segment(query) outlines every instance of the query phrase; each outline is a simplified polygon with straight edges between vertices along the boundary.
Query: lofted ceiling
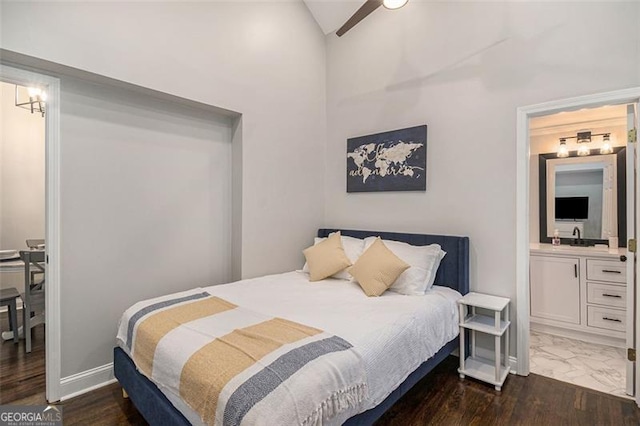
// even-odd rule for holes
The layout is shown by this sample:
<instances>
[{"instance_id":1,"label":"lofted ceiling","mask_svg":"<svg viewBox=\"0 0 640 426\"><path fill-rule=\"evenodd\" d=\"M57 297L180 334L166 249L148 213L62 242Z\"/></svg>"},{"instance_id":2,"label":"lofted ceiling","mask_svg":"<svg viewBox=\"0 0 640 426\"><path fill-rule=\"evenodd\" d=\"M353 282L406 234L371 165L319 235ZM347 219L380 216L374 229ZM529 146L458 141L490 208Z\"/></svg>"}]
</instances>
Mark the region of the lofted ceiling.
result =
<instances>
[{"instance_id":1,"label":"lofted ceiling","mask_svg":"<svg viewBox=\"0 0 640 426\"><path fill-rule=\"evenodd\" d=\"M324 33L325 34L333 33L345 23L366 0L303 0Z\"/></svg>"}]
</instances>

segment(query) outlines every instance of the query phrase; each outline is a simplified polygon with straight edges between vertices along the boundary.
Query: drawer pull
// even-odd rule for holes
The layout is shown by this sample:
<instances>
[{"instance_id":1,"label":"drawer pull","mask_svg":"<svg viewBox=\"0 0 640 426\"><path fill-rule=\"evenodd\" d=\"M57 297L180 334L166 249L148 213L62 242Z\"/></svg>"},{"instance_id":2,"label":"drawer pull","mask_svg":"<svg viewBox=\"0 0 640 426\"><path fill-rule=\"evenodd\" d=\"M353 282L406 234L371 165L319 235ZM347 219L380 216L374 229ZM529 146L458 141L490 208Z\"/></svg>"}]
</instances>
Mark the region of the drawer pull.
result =
<instances>
[{"instance_id":1,"label":"drawer pull","mask_svg":"<svg viewBox=\"0 0 640 426\"><path fill-rule=\"evenodd\" d=\"M622 296L620 295L616 295L612 294L602 293L602 296L605 297L618 298L622 298Z\"/></svg>"},{"instance_id":2,"label":"drawer pull","mask_svg":"<svg viewBox=\"0 0 640 426\"><path fill-rule=\"evenodd\" d=\"M609 270L603 269L602 272L607 273L612 273L621 274L621 271L615 270Z\"/></svg>"},{"instance_id":3,"label":"drawer pull","mask_svg":"<svg viewBox=\"0 0 640 426\"><path fill-rule=\"evenodd\" d=\"M604 317L601 319L608 321L616 322L620 323L623 322L619 319Z\"/></svg>"}]
</instances>

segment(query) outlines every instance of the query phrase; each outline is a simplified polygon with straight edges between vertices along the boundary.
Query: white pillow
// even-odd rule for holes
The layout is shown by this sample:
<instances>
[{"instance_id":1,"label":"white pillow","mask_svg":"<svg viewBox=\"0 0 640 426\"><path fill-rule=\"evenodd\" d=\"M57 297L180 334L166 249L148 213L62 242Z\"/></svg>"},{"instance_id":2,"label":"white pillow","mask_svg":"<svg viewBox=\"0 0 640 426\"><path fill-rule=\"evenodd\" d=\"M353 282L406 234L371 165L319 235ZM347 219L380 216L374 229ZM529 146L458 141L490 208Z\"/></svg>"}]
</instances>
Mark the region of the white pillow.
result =
<instances>
[{"instance_id":1,"label":"white pillow","mask_svg":"<svg viewBox=\"0 0 640 426\"><path fill-rule=\"evenodd\" d=\"M387 240L383 240L383 243L398 257L411 266L411 267L403 272L392 285L388 290L407 295L423 295L434 283L438 268L442 259L446 254L437 243L425 246L415 246L402 242ZM366 250L375 241L376 237L367 237L364 241L364 249Z\"/></svg>"},{"instance_id":2,"label":"white pillow","mask_svg":"<svg viewBox=\"0 0 640 426\"><path fill-rule=\"evenodd\" d=\"M430 276L425 292L431 289L435 281L437 273L438 270L442 260L445 256L446 252L442 250L440 246L437 244L433 244L439 248L439 252L434 263L432 267L432 271L433 271L430 275Z\"/></svg>"},{"instance_id":3,"label":"white pillow","mask_svg":"<svg viewBox=\"0 0 640 426\"><path fill-rule=\"evenodd\" d=\"M354 264L364 251L364 240L346 236L341 236L342 245L346 255L348 257L352 264ZM348 280L351 280L351 275L347 272L345 267L345 269L331 276L333 278ZM314 237L314 245L316 245L327 238L322 238ZM302 271L309 274L309 268L307 263L305 261Z\"/></svg>"}]
</instances>

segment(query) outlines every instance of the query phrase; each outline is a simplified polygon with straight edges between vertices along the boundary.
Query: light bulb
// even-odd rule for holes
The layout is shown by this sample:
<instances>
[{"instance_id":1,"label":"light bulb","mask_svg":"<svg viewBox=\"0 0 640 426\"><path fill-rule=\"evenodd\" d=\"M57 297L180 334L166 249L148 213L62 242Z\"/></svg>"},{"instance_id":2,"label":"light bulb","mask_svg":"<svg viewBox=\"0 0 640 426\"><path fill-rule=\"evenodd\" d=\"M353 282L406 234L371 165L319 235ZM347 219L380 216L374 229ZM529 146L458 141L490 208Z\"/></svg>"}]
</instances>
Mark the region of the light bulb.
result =
<instances>
[{"instance_id":1,"label":"light bulb","mask_svg":"<svg viewBox=\"0 0 640 426\"><path fill-rule=\"evenodd\" d=\"M613 149L609 143L604 143L600 150L600 154L609 154L613 153Z\"/></svg>"},{"instance_id":2,"label":"light bulb","mask_svg":"<svg viewBox=\"0 0 640 426\"><path fill-rule=\"evenodd\" d=\"M582 144L578 149L577 151L577 155L580 156L586 156L590 155L590 151L586 144Z\"/></svg>"},{"instance_id":3,"label":"light bulb","mask_svg":"<svg viewBox=\"0 0 640 426\"><path fill-rule=\"evenodd\" d=\"M47 96L46 92L45 91L41 91L39 97L41 102L46 102Z\"/></svg>"},{"instance_id":4,"label":"light bulb","mask_svg":"<svg viewBox=\"0 0 640 426\"><path fill-rule=\"evenodd\" d=\"M29 97L32 98L34 98L38 96L41 92L42 91L38 88L32 87L28 87L27 89Z\"/></svg>"},{"instance_id":5,"label":"light bulb","mask_svg":"<svg viewBox=\"0 0 640 426\"><path fill-rule=\"evenodd\" d=\"M610 135L606 133L603 137L603 144L600 150L600 154L609 154L613 153L613 148L611 147L610 140Z\"/></svg>"},{"instance_id":6,"label":"light bulb","mask_svg":"<svg viewBox=\"0 0 640 426\"><path fill-rule=\"evenodd\" d=\"M559 158L565 158L569 156L569 153L566 144L566 140L564 139L560 139L560 145L558 149L557 156Z\"/></svg>"},{"instance_id":7,"label":"light bulb","mask_svg":"<svg viewBox=\"0 0 640 426\"><path fill-rule=\"evenodd\" d=\"M404 6L408 1L409 0L383 0L383 6L388 9L398 9Z\"/></svg>"}]
</instances>

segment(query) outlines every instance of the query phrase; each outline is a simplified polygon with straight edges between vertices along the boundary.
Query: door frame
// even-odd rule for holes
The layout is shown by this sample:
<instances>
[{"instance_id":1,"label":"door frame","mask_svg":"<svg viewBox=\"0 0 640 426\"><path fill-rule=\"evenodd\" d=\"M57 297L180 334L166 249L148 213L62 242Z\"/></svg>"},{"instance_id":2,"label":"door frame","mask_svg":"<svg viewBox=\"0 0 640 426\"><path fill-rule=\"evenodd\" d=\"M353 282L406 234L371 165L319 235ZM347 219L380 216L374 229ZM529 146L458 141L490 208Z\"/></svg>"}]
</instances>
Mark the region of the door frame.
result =
<instances>
[{"instance_id":1,"label":"door frame","mask_svg":"<svg viewBox=\"0 0 640 426\"><path fill-rule=\"evenodd\" d=\"M633 103L640 101L640 87L563 99L532 105L517 108L516 141L517 146L516 171L516 306L517 310L516 327L516 355L517 359L516 368L516 374L526 376L530 373L529 354L530 317L529 276L529 232L530 221L529 214L530 162L529 119L535 117L551 114L564 111L569 111L615 104ZM636 324L636 333L640 333L640 327Z\"/></svg>"},{"instance_id":2,"label":"door frame","mask_svg":"<svg viewBox=\"0 0 640 426\"><path fill-rule=\"evenodd\" d=\"M60 401L61 358L60 293L60 141L60 79L53 77L0 64L0 80L12 84L16 84L24 86L35 85L46 88L47 96L45 119L45 233L46 244L45 249L46 263L45 322L45 349L46 399L50 402Z\"/></svg>"},{"instance_id":3,"label":"door frame","mask_svg":"<svg viewBox=\"0 0 640 426\"><path fill-rule=\"evenodd\" d=\"M631 223L627 223L627 232L628 238L637 238L638 232L638 205L640 201L640 184L638 184L638 150L637 143L630 143L627 139L627 164L626 168L627 172L627 186L626 190L628 195L633 198L634 202L627 202L627 218L632 217L636 219ZM640 363L627 360L627 368L626 381L625 385L627 394L634 394L637 403L640 405L640 389L638 386L638 379L640 376ZM637 306L640 306L640 295L636 293L637 288L627 286L626 292L627 300L635 300L634 311L628 310L626 314L627 323L635 323ZM627 105L627 131L638 128L638 103ZM626 329L626 341L633 340L637 349L640 333L640 326L636 323L637 328L633 330ZM637 255L634 262L628 264L626 272L629 277L635 277L637 287L638 274L636 274L636 270L638 263ZM629 364L633 362L635 369L629 369ZM632 334L635 330L636 335Z\"/></svg>"}]
</instances>

